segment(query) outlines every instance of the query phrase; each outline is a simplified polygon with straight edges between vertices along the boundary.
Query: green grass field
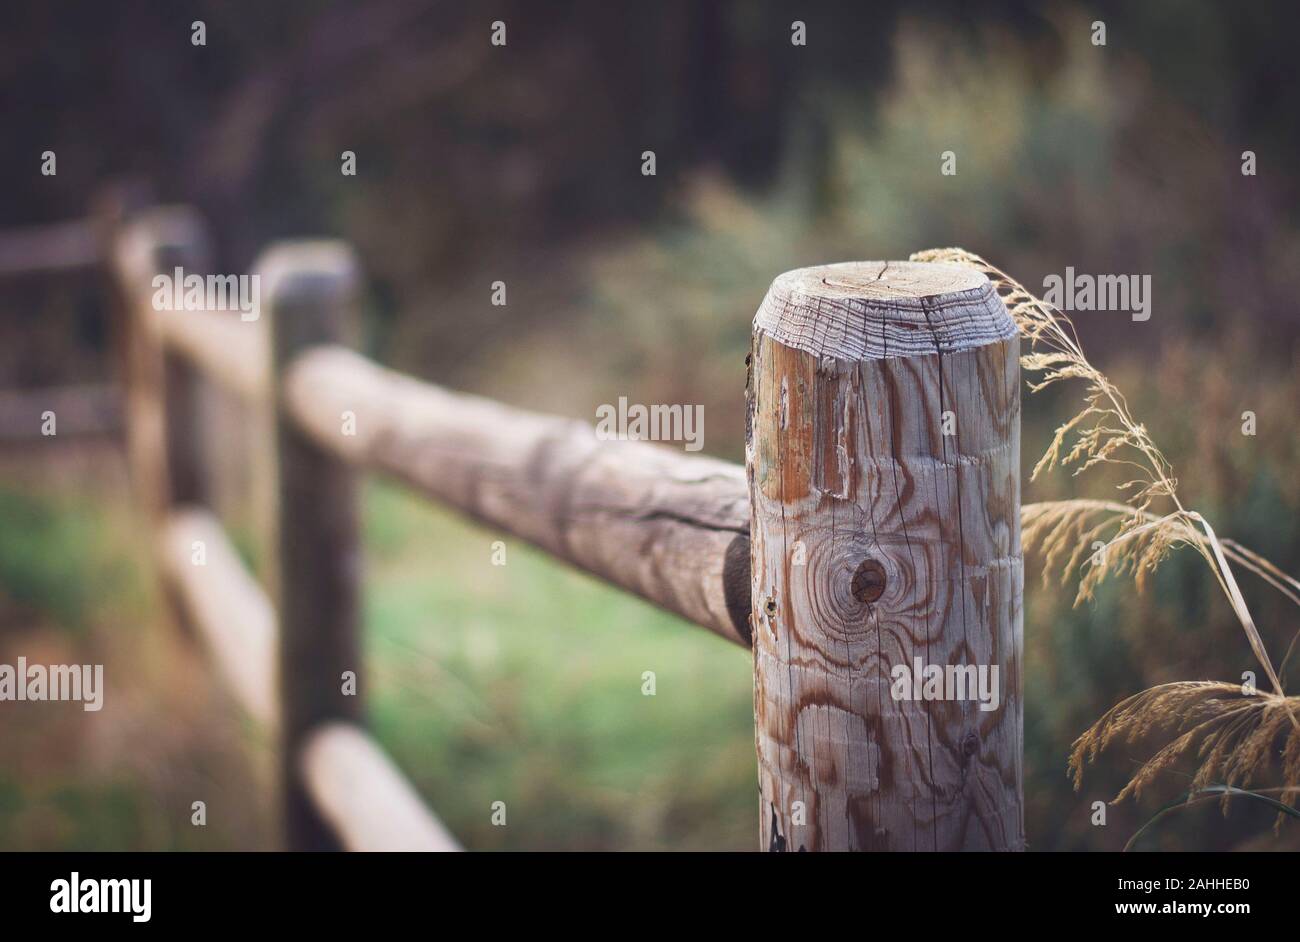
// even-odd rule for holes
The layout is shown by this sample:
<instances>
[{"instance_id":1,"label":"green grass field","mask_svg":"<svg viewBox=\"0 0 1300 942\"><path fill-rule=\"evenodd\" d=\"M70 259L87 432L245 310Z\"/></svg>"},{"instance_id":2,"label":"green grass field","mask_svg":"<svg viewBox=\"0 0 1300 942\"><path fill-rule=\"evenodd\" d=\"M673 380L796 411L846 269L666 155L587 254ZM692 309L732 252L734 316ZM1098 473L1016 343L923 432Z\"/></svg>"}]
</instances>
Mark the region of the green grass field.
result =
<instances>
[{"instance_id":1,"label":"green grass field","mask_svg":"<svg viewBox=\"0 0 1300 942\"><path fill-rule=\"evenodd\" d=\"M754 848L757 779L753 748L751 666L744 651L647 604L566 569L520 543L467 524L394 487L375 483L366 494L366 541L370 554L366 585L367 653L371 670L367 694L377 734L456 834L471 848ZM492 803L506 802L506 827L490 824ZM492 565L493 541L505 539L505 565ZM655 695L643 695L644 672L654 673Z\"/></svg>"}]
</instances>

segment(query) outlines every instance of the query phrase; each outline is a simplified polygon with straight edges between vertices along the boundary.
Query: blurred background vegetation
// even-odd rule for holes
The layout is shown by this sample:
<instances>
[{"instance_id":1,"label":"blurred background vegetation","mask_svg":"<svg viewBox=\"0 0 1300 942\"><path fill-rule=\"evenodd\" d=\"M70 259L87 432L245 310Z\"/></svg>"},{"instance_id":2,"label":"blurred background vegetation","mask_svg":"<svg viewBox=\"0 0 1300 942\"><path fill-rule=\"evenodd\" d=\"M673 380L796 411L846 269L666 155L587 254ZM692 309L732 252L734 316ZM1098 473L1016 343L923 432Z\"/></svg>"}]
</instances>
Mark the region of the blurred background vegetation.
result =
<instances>
[{"instance_id":1,"label":"blurred background vegetation","mask_svg":"<svg viewBox=\"0 0 1300 942\"><path fill-rule=\"evenodd\" d=\"M1300 241L1294 171L1300 136L1291 39L1271 5L1199 2L1003 4L751 2L616 4L321 3L16 4L0 34L2 227L77 217L108 180L146 180L163 201L195 203L213 223L222 271L241 272L271 239L306 234L340 235L355 243L369 274L366 352L405 371L514 403L591 419L599 402L704 403L707 452L742 461L744 365L751 317L772 277L791 267L958 244L983 255L1034 289L1049 272L1150 273L1154 315L1144 324L1110 312L1077 316L1086 350L1115 380L1175 466L1184 498L1226 535L1299 572ZM509 566L487 565L494 534L465 524L388 484L366 487L368 702L379 737L469 848L755 848L751 669L744 653L509 542ZM110 684L104 713L0 703L0 848L220 848L272 846L265 744L215 686L186 641L163 629L115 443L54 440L0 452L0 660L104 661ZM1172 770L1166 793L1111 809L1107 827L1091 826L1092 801L1112 798L1147 750L1108 753L1074 793L1064 771L1070 742L1115 701L1164 680L1239 678L1255 666L1234 617L1197 557L1173 557L1143 594L1112 580L1093 605L1072 609L1073 587L1043 586L1029 560L1025 612L1026 822L1031 849L1115 849L1187 784ZM70 277L0 284L0 386L30 388L110 377L99 281ZM1273 814L1238 802L1225 817L1212 802L1163 819L1142 846L1191 849L1297 847L1294 823L1273 835ZM1025 474L1075 401L1068 387L1025 399ZM1297 621L1280 596L1244 575L1252 609L1276 661L1290 644ZM1111 480L1060 477L1025 486L1025 500L1111 495ZM189 827L189 804L208 801L209 827ZM39 152L57 152L58 176L39 176ZM509 826L490 827L489 805L507 801ZM493 19L507 22L507 47L487 43ZM358 176L339 175L340 151L357 153ZM658 697L640 696L642 671L657 672ZM207 23L207 47L190 45L191 20ZM658 176L641 176L641 151L656 151ZM1257 153L1258 176L1241 176L1241 151ZM508 305L491 306L490 283L507 282ZM807 23L807 47L789 43L794 19ZM957 176L939 174L944 150L957 152ZM1258 435L1240 434L1244 410L1258 415ZM1106 22L1107 45L1089 41L1097 19Z\"/></svg>"}]
</instances>

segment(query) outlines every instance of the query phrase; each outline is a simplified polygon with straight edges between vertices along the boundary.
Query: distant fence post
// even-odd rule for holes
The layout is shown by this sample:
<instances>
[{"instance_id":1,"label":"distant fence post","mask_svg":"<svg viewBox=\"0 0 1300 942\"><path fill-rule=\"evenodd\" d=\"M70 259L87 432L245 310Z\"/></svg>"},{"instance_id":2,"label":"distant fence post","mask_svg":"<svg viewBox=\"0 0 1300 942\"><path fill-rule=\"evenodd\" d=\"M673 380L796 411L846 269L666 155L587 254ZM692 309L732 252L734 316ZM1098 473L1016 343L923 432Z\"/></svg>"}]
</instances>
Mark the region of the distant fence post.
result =
<instances>
[{"instance_id":1,"label":"distant fence post","mask_svg":"<svg viewBox=\"0 0 1300 942\"><path fill-rule=\"evenodd\" d=\"M297 355L314 346L352 342L359 285L358 264L345 243L305 242L276 245L265 253L256 268L270 316L278 462L277 485L275 597L280 618L280 669L283 809L288 847L294 850L338 849L340 843L315 809L304 787L299 754L309 733L324 722L360 719L359 552L355 474L344 462L312 441L285 413L282 385L287 367ZM334 432L347 435L345 416L340 413ZM351 693L344 691L344 672L354 672Z\"/></svg>"},{"instance_id":2,"label":"distant fence post","mask_svg":"<svg viewBox=\"0 0 1300 942\"><path fill-rule=\"evenodd\" d=\"M1019 510L1019 345L1016 329L990 283L979 272L952 265L891 262L834 265L785 273L774 281L754 320L746 455L752 508L752 625L762 848L773 850L1022 850L1022 585Z\"/></svg>"},{"instance_id":3,"label":"distant fence post","mask_svg":"<svg viewBox=\"0 0 1300 942\"><path fill-rule=\"evenodd\" d=\"M177 272L207 276L212 256L205 226L196 212L186 207L166 207L148 210L131 219L120 232L113 256L124 314L122 324L126 334L128 455L134 484L154 526L169 505L206 503L208 498L200 403L202 378L192 364L162 343L157 317L185 317L186 310L152 310L154 276L165 275L170 284Z\"/></svg>"},{"instance_id":4,"label":"distant fence post","mask_svg":"<svg viewBox=\"0 0 1300 942\"><path fill-rule=\"evenodd\" d=\"M164 346L162 353L164 414L166 418L165 449L169 504L210 506L211 494L205 445L203 400L206 381L197 366L175 349ZM182 270L187 278L191 275L206 276L211 273L211 252L206 228L196 211L187 210L168 210L160 230L163 240L158 247L159 270L174 279L177 270ZM185 317L186 311L165 311L162 316Z\"/></svg>"},{"instance_id":5,"label":"distant fence post","mask_svg":"<svg viewBox=\"0 0 1300 942\"><path fill-rule=\"evenodd\" d=\"M137 181L121 181L104 185L92 197L90 209L100 247L101 269L98 275L104 286L105 305L112 370L124 393L130 382L129 320L132 315L120 285L121 270L116 263L116 250L123 228L132 217L148 206L155 204L154 193L150 185Z\"/></svg>"}]
</instances>

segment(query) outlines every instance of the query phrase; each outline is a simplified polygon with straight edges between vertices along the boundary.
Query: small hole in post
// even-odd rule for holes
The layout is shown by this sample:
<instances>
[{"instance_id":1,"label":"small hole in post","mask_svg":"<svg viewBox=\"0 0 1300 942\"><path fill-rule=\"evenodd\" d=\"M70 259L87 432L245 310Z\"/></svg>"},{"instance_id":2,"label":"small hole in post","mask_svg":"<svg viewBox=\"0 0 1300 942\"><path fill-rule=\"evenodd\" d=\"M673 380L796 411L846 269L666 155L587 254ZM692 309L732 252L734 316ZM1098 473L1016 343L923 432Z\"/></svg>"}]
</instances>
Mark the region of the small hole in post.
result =
<instances>
[{"instance_id":1,"label":"small hole in post","mask_svg":"<svg viewBox=\"0 0 1300 942\"><path fill-rule=\"evenodd\" d=\"M775 600L772 598L768 598L765 605L765 611L769 617L775 617L777 613L777 606Z\"/></svg>"},{"instance_id":2,"label":"small hole in post","mask_svg":"<svg viewBox=\"0 0 1300 942\"><path fill-rule=\"evenodd\" d=\"M872 559L867 559L860 564L853 576L851 590L854 597L864 604L870 604L876 602L883 594L886 584L886 572L884 567L879 561Z\"/></svg>"}]
</instances>

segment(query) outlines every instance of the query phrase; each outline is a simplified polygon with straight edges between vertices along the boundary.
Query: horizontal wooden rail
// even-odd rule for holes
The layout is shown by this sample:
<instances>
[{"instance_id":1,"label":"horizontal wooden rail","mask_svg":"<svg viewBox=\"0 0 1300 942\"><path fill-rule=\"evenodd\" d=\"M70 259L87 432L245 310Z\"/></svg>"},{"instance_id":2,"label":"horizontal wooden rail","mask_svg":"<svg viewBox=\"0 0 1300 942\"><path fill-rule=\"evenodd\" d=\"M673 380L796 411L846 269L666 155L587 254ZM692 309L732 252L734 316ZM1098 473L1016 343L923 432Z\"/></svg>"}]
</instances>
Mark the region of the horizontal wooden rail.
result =
<instances>
[{"instance_id":1,"label":"horizontal wooden rail","mask_svg":"<svg viewBox=\"0 0 1300 942\"><path fill-rule=\"evenodd\" d=\"M101 263L103 257L101 231L92 219L82 219L65 222L32 226L0 232L0 277L57 272L93 267Z\"/></svg>"},{"instance_id":2,"label":"horizontal wooden rail","mask_svg":"<svg viewBox=\"0 0 1300 942\"><path fill-rule=\"evenodd\" d=\"M284 408L319 445L363 467L389 473L478 520L511 533L572 564L740 644L749 645L749 504L743 468L711 458L688 456L648 443L600 441L589 423L528 412L474 396L450 392L380 367L346 348L331 346L311 349L290 363L283 388Z\"/></svg>"},{"instance_id":3,"label":"horizontal wooden rail","mask_svg":"<svg viewBox=\"0 0 1300 942\"><path fill-rule=\"evenodd\" d=\"M265 253L253 278L268 277L268 331L256 301L242 313L191 309L153 291L157 275L210 275L209 241L199 215L186 207L159 208L114 223L112 245L105 253L115 279L125 330L132 474L157 534L155 551L165 593L207 648L242 708L277 733L281 763L280 789L287 842L291 849L455 850L454 841L375 743L360 730L361 700L342 681L361 667L354 469L333 450L322 447L287 414L283 371L302 351L348 339L358 297L358 273L350 249L341 243L321 242L283 244ZM216 517L202 507L210 502L201 396L204 379L212 379L249 401L274 406L276 429L274 448L278 499L271 517L277 535L271 579L275 603L247 572Z\"/></svg>"},{"instance_id":4,"label":"horizontal wooden rail","mask_svg":"<svg viewBox=\"0 0 1300 942\"><path fill-rule=\"evenodd\" d=\"M166 347L183 355L209 378L249 402L264 400L269 390L269 346L262 318L244 322L238 312L198 309L156 310L153 305L153 278L160 273L160 257L184 249L192 256L206 256L206 236L200 217L187 207L164 207L150 211L125 226L116 244L114 267L135 321ZM205 271L190 274L210 274Z\"/></svg>"},{"instance_id":5,"label":"horizontal wooden rail","mask_svg":"<svg viewBox=\"0 0 1300 942\"><path fill-rule=\"evenodd\" d=\"M187 621L205 642L221 674L244 710L270 728L276 723L276 615L266 595L246 569L219 522L209 511L190 507L173 510L163 522L161 560L167 585L180 597Z\"/></svg>"},{"instance_id":6,"label":"horizontal wooden rail","mask_svg":"<svg viewBox=\"0 0 1300 942\"><path fill-rule=\"evenodd\" d=\"M270 730L276 725L276 617L268 598L244 567L216 517L204 509L181 508L168 515L162 532L164 570L168 585L179 595L188 619L209 650L222 677L243 709ZM459 850L458 846L379 747L360 730L348 724L336 723L320 727L306 739L299 762L312 800L348 850Z\"/></svg>"},{"instance_id":7,"label":"horizontal wooden rail","mask_svg":"<svg viewBox=\"0 0 1300 942\"><path fill-rule=\"evenodd\" d=\"M266 331L259 322L245 322L230 312L199 310L149 312L154 318L154 327L166 347L180 353L220 386L251 405L269 398L269 348Z\"/></svg>"},{"instance_id":8,"label":"horizontal wooden rail","mask_svg":"<svg viewBox=\"0 0 1300 942\"><path fill-rule=\"evenodd\" d=\"M0 391L0 441L26 441L44 436L45 412L53 413L55 438L73 435L109 435L118 432L122 425L122 399L120 391L115 385L83 385Z\"/></svg>"},{"instance_id":9,"label":"horizontal wooden rail","mask_svg":"<svg viewBox=\"0 0 1300 942\"><path fill-rule=\"evenodd\" d=\"M348 723L329 723L307 735L300 756L301 771L308 792L326 822L330 824L348 851L459 851L459 845L432 813L426 808L415 791L377 743L362 730Z\"/></svg>"},{"instance_id":10,"label":"horizontal wooden rail","mask_svg":"<svg viewBox=\"0 0 1300 942\"><path fill-rule=\"evenodd\" d=\"M743 467L644 443L599 441L591 424L517 409L477 397L451 392L381 368L344 347L321 347L298 357L288 369L284 390L286 410L320 446L362 466L387 472L481 521L506 530L577 566L737 643L749 645L749 544L748 499ZM168 349L177 351L207 375L250 402L269 397L269 346L263 325L210 311L152 311L144 294L150 247L184 232L193 222L179 210L158 212L128 231L118 252L118 269L136 286L135 304ZM355 416L356 435L345 434L345 413Z\"/></svg>"}]
</instances>

